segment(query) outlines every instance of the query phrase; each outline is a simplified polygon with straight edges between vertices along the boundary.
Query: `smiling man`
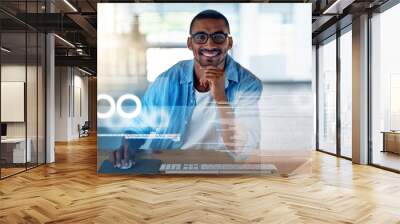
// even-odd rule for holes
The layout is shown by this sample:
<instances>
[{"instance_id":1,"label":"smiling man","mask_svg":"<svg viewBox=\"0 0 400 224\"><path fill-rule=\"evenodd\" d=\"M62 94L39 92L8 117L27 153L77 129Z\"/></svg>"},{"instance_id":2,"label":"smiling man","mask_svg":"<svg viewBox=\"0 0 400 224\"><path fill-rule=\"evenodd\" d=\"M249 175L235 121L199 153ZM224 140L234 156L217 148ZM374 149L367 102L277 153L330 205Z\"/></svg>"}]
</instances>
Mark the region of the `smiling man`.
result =
<instances>
[{"instance_id":1,"label":"smiling man","mask_svg":"<svg viewBox=\"0 0 400 224\"><path fill-rule=\"evenodd\" d=\"M205 10L196 15L191 22L187 46L193 53L194 59L179 62L163 73L150 85L142 99L142 115L133 120L127 133L140 134L153 134L151 138L139 140L135 138L124 138L121 147L110 155L115 167L124 168L129 168L132 163L129 159L136 149L147 149L158 150L179 149L183 150L195 149L225 150L236 159L245 158L248 152L259 147L260 135L260 127L258 103L262 90L262 83L258 78L235 61L227 52L233 47L233 40L230 34L229 23L225 16L214 10ZM154 138L154 136L167 136L172 134L177 135L179 138ZM148 119L150 115L160 119Z\"/></svg>"}]
</instances>

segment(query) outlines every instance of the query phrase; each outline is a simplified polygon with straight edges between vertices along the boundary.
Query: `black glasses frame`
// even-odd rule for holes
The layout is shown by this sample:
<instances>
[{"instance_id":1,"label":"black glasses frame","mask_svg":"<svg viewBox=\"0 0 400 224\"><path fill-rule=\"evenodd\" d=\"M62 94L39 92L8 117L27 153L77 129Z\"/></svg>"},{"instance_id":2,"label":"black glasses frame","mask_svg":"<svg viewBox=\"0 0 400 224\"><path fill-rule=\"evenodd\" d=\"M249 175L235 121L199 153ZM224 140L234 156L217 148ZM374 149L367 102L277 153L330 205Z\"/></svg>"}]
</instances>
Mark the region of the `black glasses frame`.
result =
<instances>
[{"instance_id":1,"label":"black glasses frame","mask_svg":"<svg viewBox=\"0 0 400 224\"><path fill-rule=\"evenodd\" d=\"M219 44L225 43L226 40L228 36L231 36L227 33L223 32L215 32L210 34L205 32L197 32L195 33L190 35L192 39L193 39L195 43L200 44L206 44L210 36L214 43ZM196 36L198 35L206 35L206 39L203 41L196 41L195 35ZM221 33L224 37L224 40L222 41L216 41L217 36L215 35L221 35Z\"/></svg>"}]
</instances>

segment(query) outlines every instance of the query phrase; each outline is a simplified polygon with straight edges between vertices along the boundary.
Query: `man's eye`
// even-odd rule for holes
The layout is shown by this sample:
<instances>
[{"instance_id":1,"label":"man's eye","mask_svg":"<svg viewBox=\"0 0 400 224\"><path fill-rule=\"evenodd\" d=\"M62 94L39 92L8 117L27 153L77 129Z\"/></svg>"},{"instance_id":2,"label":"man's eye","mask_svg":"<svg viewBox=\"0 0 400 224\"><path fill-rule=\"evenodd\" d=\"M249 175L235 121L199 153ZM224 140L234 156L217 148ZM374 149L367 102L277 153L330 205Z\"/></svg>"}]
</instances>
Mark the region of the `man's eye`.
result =
<instances>
[{"instance_id":1,"label":"man's eye","mask_svg":"<svg viewBox=\"0 0 400 224\"><path fill-rule=\"evenodd\" d=\"M221 34L216 34L218 35L214 35L214 40L217 42L223 42L225 40L225 36Z\"/></svg>"},{"instance_id":2,"label":"man's eye","mask_svg":"<svg viewBox=\"0 0 400 224\"><path fill-rule=\"evenodd\" d=\"M195 38L200 41L203 41L207 38L206 35L202 34L198 34L198 36L197 34Z\"/></svg>"}]
</instances>

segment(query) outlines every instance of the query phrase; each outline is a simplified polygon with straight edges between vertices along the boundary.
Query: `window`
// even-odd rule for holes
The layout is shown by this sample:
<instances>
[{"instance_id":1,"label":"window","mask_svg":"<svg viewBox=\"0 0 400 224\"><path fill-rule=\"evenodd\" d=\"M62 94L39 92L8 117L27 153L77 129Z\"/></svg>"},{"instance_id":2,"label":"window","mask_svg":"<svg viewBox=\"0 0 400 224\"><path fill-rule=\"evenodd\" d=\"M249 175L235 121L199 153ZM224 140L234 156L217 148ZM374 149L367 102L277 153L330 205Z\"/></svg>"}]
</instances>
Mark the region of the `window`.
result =
<instances>
[{"instance_id":1,"label":"window","mask_svg":"<svg viewBox=\"0 0 400 224\"><path fill-rule=\"evenodd\" d=\"M400 102L400 64L398 61L398 52L400 52L400 32L397 28L400 20L400 5L397 5L380 14L376 14L371 20L372 24L372 62L371 93L372 97L371 102L371 115L372 125L371 124L372 141L372 163L378 165L393 169L400 170Z\"/></svg>"},{"instance_id":2,"label":"window","mask_svg":"<svg viewBox=\"0 0 400 224\"><path fill-rule=\"evenodd\" d=\"M2 137L0 148L0 178L4 178L11 175L18 173L45 163L45 72L44 68L45 64L45 34L24 26L18 26L3 24L0 31L0 37L1 55L0 60L1 102L0 109L1 113ZM27 3L19 2L18 6L21 7L22 13L39 13L44 2L40 1ZM0 17L11 22L14 19L0 12ZM17 110L10 110L11 106ZM10 100L12 94L14 100Z\"/></svg>"},{"instance_id":3,"label":"window","mask_svg":"<svg viewBox=\"0 0 400 224\"><path fill-rule=\"evenodd\" d=\"M189 49L185 48L149 48L146 55L147 59L147 80L152 83L160 74L168 69L179 61L184 60L193 59L193 53Z\"/></svg>"},{"instance_id":4,"label":"window","mask_svg":"<svg viewBox=\"0 0 400 224\"><path fill-rule=\"evenodd\" d=\"M318 51L318 60L319 68L318 72L319 76L318 81L318 112L319 116L318 129L318 137L319 149L328 152L332 153L336 153L336 41L335 39L324 44L319 46Z\"/></svg>"},{"instance_id":5,"label":"window","mask_svg":"<svg viewBox=\"0 0 400 224\"><path fill-rule=\"evenodd\" d=\"M341 132L341 145L340 149L341 151L341 155L350 158L352 157L352 34L351 30L341 35L340 40L340 116L341 126L340 124Z\"/></svg>"}]
</instances>

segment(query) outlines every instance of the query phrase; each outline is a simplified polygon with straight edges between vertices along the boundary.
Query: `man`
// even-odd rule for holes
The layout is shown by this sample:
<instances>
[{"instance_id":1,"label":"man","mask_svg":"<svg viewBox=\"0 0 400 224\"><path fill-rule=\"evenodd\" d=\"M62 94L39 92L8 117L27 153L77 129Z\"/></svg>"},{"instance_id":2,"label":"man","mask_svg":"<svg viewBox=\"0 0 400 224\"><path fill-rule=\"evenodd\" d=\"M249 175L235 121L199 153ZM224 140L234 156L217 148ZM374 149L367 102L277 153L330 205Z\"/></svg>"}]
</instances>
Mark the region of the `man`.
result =
<instances>
[{"instance_id":1,"label":"man","mask_svg":"<svg viewBox=\"0 0 400 224\"><path fill-rule=\"evenodd\" d=\"M227 53L232 48L233 42L228 21L222 14L214 10L205 10L195 16L190 25L190 35L187 40L187 46L193 53L195 59L179 62L163 73L150 86L142 98L142 114L129 125L135 128L127 133L134 134L147 134L152 133L158 136L173 134L179 135L178 139L158 138L149 138L144 141L134 139L124 138L121 148L110 155L115 167L128 168L132 165L129 159L130 151L137 149L160 149L164 150L171 149L201 149L226 150L235 158L243 157L247 151L258 148L260 137L260 126L258 110L258 103L262 90L262 85L261 81L231 58ZM161 119L149 119L150 113Z\"/></svg>"}]
</instances>

